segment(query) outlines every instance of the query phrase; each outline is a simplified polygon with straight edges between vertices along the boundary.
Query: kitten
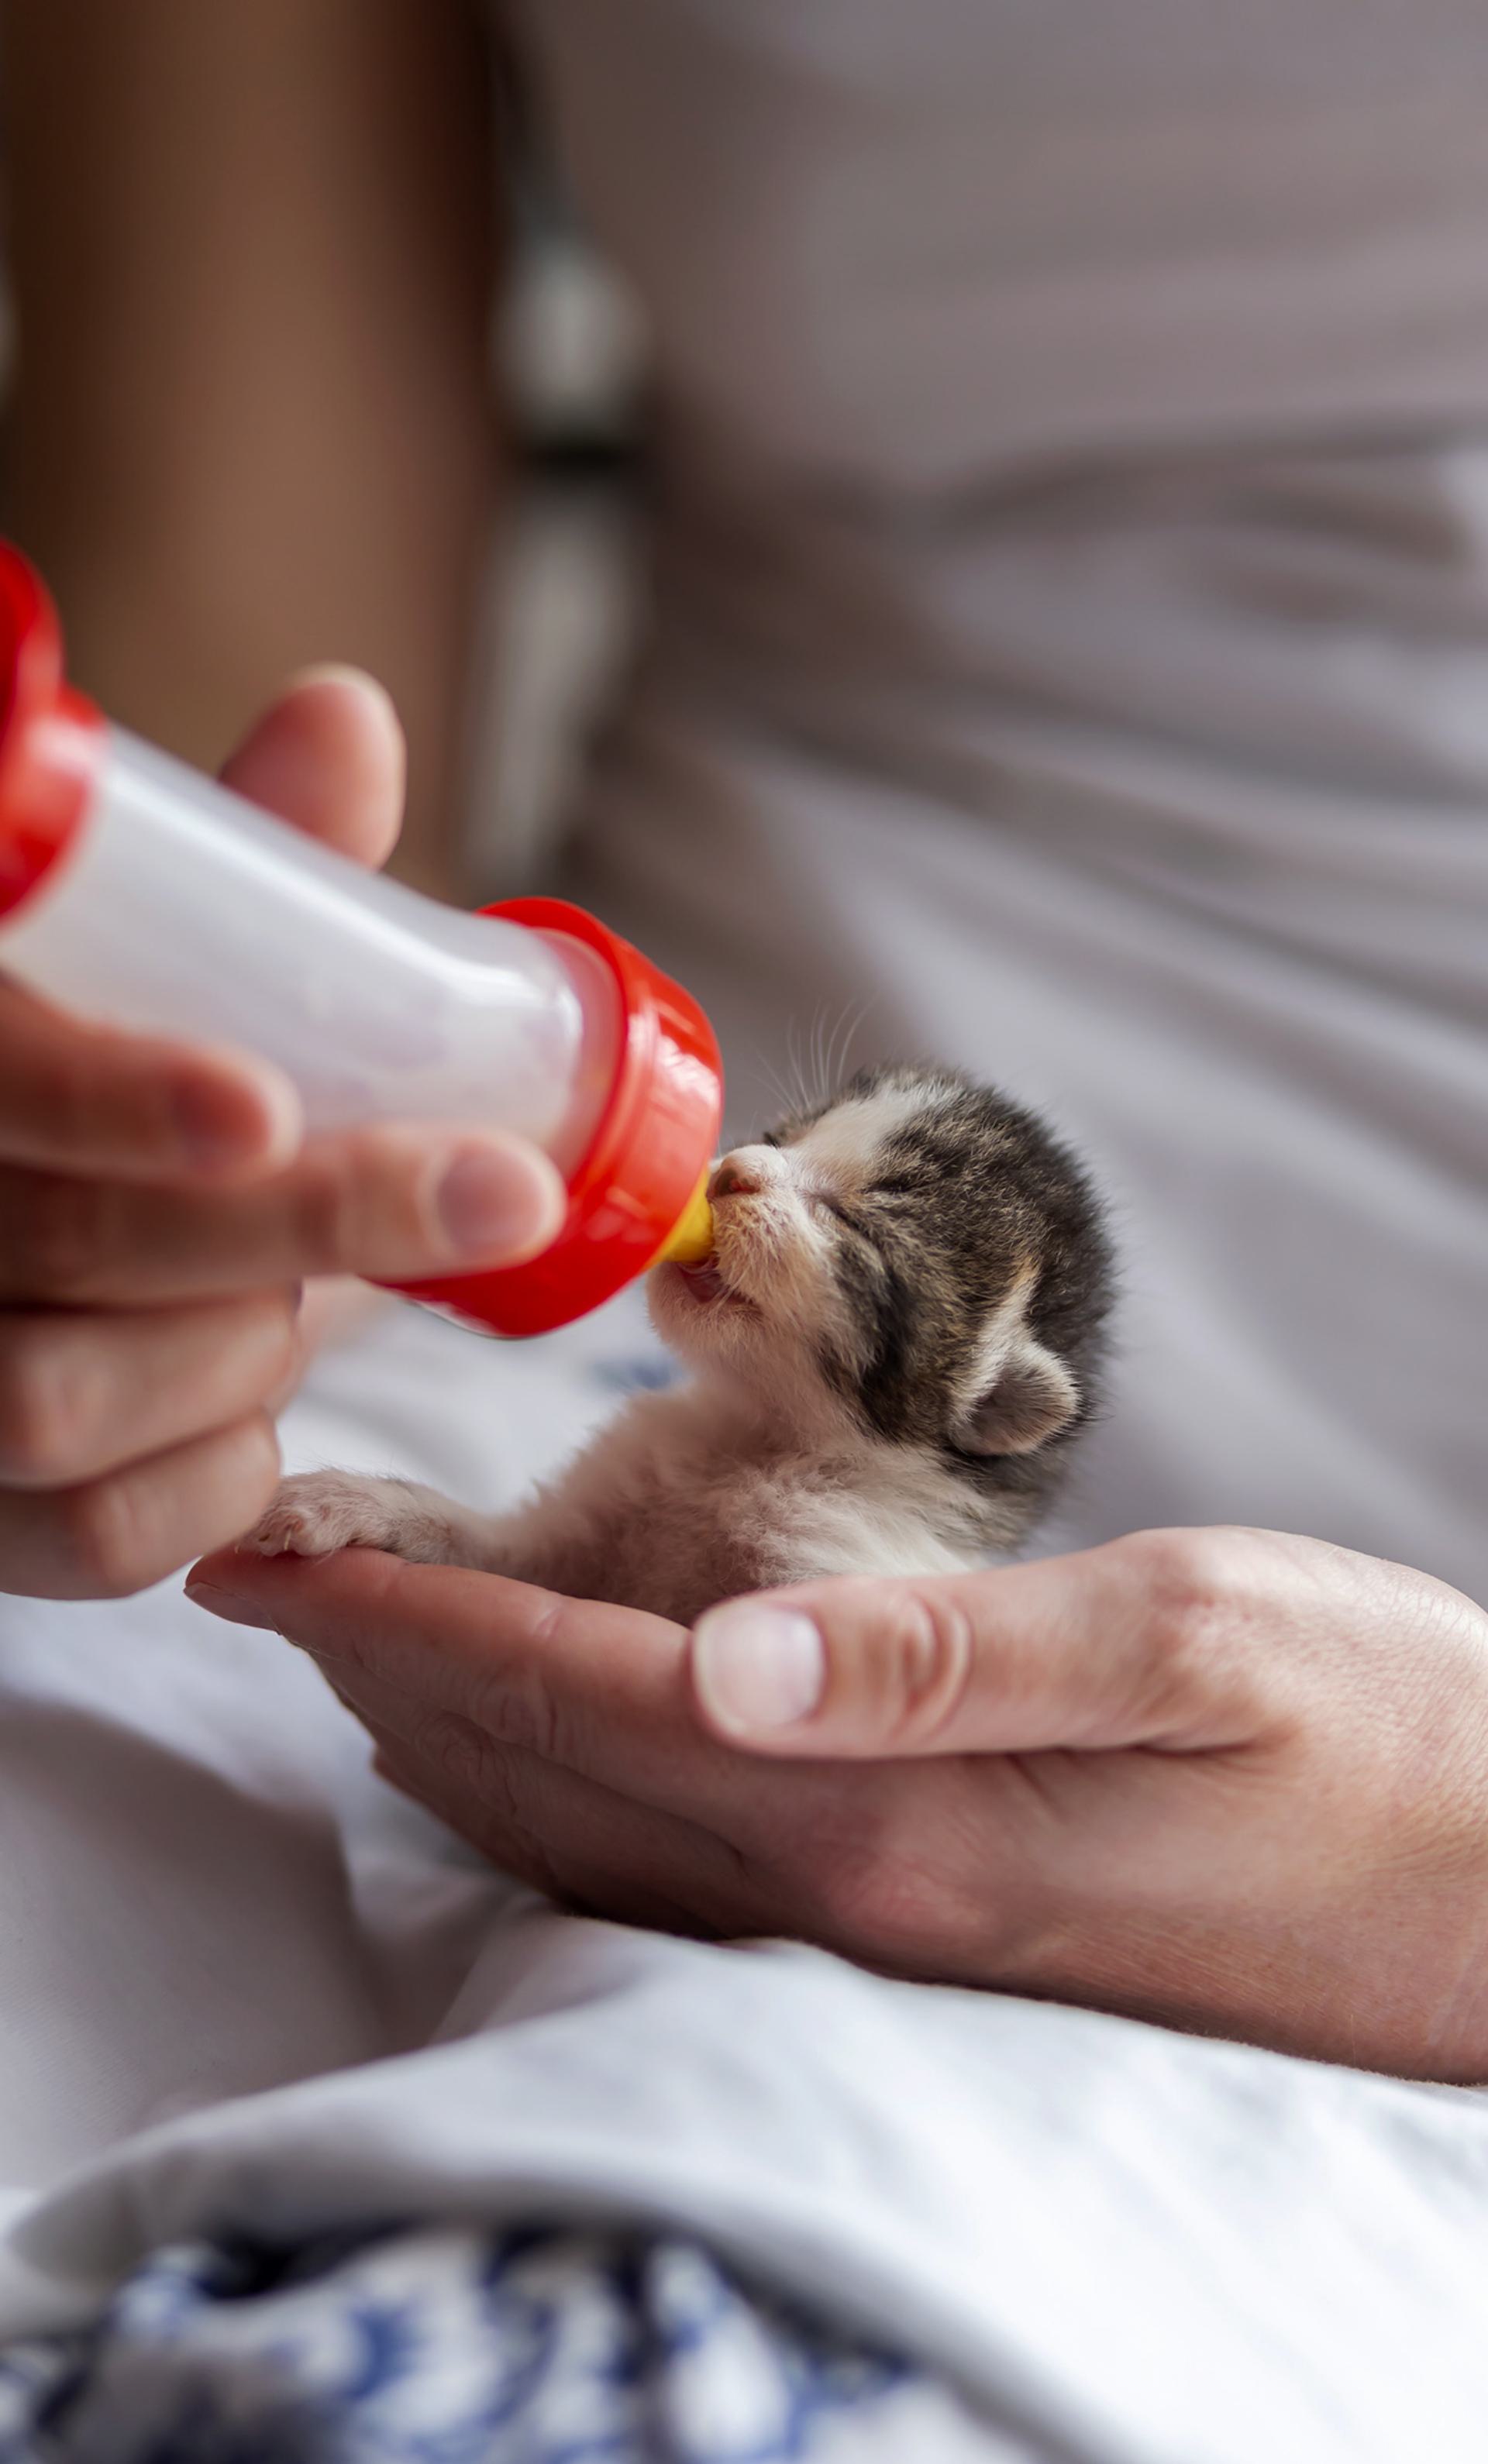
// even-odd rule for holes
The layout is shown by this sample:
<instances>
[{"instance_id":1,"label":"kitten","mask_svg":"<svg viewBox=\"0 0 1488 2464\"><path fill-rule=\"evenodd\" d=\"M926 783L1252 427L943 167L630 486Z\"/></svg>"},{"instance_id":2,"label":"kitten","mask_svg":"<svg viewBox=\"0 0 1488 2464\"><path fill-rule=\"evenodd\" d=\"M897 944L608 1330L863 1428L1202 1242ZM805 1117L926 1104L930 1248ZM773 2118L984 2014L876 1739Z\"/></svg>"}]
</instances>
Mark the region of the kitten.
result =
<instances>
[{"instance_id":1,"label":"kitten","mask_svg":"<svg viewBox=\"0 0 1488 2464\"><path fill-rule=\"evenodd\" d=\"M834 1573L894 1574L966 1570L1016 1544L1052 1497L1073 1440L1092 1411L1112 1287L1111 1250L1087 1176L1032 1113L950 1071L897 1067L859 1075L830 1103L723 1156L711 1177L716 1252L701 1265L660 1265L650 1275L650 1310L660 1334L693 1373L684 1386L633 1398L559 1478L515 1513L488 1517L411 1484L329 1471L286 1480L245 1546L317 1556L351 1544L511 1575L574 1595L636 1606L689 1623L710 1603L749 1590Z\"/></svg>"}]
</instances>

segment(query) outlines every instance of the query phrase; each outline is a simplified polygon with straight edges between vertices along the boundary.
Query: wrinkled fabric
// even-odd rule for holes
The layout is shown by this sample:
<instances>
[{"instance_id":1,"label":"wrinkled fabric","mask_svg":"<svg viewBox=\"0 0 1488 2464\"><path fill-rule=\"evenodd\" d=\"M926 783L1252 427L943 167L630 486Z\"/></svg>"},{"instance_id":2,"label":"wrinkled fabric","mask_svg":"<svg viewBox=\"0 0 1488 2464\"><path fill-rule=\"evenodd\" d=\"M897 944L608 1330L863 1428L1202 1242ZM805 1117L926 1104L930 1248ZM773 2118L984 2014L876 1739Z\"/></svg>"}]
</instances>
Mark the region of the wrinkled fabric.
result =
<instances>
[{"instance_id":1,"label":"wrinkled fabric","mask_svg":"<svg viewBox=\"0 0 1488 2464\"><path fill-rule=\"evenodd\" d=\"M901 2464L912 2455L955 2464L1015 2464L1023 2452L897 2360L842 2337L772 2295L739 2283L696 2244L633 2235L585 2235L535 2229L504 2234L433 2229L317 2241L287 2251L240 2244L163 2250L122 2286L94 2329L0 2355L0 2464Z\"/></svg>"}]
</instances>

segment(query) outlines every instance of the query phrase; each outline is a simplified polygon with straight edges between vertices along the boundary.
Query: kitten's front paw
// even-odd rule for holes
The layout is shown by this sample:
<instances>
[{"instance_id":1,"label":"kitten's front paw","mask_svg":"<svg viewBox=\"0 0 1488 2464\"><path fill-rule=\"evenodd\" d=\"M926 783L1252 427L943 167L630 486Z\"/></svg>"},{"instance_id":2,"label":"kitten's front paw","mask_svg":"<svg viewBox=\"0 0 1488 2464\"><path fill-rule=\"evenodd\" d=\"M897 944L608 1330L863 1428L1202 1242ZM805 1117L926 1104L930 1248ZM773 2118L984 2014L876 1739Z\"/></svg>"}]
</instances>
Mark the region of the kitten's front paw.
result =
<instances>
[{"instance_id":1,"label":"kitten's front paw","mask_svg":"<svg viewBox=\"0 0 1488 2464\"><path fill-rule=\"evenodd\" d=\"M401 1552L400 1546L411 1521L411 1502L407 1488L396 1482L330 1469L283 1479L264 1514L238 1546L265 1554L286 1553L318 1558L352 1545Z\"/></svg>"}]
</instances>

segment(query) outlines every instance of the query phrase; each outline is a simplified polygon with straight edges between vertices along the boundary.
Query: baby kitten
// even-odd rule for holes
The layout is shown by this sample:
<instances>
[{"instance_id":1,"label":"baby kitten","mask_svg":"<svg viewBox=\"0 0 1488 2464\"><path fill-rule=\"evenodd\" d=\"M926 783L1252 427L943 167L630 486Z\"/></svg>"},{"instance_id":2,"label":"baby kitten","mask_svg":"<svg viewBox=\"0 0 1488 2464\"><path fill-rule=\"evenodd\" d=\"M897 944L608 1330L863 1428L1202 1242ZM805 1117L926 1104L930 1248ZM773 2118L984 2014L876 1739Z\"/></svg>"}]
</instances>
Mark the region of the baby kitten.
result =
<instances>
[{"instance_id":1,"label":"baby kitten","mask_svg":"<svg viewBox=\"0 0 1488 2464\"><path fill-rule=\"evenodd\" d=\"M649 1278L653 1322L693 1374L682 1387L634 1397L559 1477L516 1512L488 1517L411 1483L327 1471L286 1480L245 1546L315 1556L354 1544L513 1576L573 1595L631 1605L689 1623L710 1603L749 1590L834 1573L897 1574L966 1570L1018 1542L1053 1496L1074 1439L1093 1409L1112 1285L1111 1248L1083 1169L1032 1113L950 1070L893 1067L858 1075L830 1103L723 1156L711 1177L716 1252L703 1265L659 1265Z\"/></svg>"}]
</instances>

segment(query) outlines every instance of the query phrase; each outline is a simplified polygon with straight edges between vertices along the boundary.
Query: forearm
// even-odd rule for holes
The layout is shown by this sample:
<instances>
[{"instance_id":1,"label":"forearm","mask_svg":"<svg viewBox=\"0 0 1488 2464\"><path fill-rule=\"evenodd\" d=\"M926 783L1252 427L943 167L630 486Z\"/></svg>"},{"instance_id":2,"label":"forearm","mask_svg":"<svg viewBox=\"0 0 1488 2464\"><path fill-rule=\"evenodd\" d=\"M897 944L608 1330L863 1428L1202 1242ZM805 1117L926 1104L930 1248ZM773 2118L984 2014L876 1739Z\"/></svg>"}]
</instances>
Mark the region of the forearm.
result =
<instances>
[{"instance_id":1,"label":"forearm","mask_svg":"<svg viewBox=\"0 0 1488 2464\"><path fill-rule=\"evenodd\" d=\"M61 598L77 677L121 717L202 762L214 762L283 673L310 661L354 660L380 676L397 699L411 740L411 818L405 869L433 881L455 799L473 615L490 523L493 460L485 354L493 264L488 115L477 33L457 0L7 0L4 12L11 259L20 342L11 440L11 519Z\"/></svg>"}]
</instances>

